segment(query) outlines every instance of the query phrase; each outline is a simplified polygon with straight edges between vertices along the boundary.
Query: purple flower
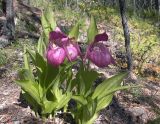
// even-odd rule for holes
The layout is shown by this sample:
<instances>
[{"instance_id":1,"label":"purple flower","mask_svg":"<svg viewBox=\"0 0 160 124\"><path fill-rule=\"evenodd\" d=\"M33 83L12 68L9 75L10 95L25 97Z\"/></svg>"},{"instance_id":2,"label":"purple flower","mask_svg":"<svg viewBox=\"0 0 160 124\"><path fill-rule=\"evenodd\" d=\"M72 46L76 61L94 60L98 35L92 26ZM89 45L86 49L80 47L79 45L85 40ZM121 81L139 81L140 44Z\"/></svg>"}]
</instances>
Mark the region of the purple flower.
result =
<instances>
[{"instance_id":1,"label":"purple flower","mask_svg":"<svg viewBox=\"0 0 160 124\"><path fill-rule=\"evenodd\" d=\"M70 61L75 61L77 59L80 52L79 51L79 46L74 43L71 42L72 39L71 39L66 35L57 27L55 30L55 31L50 32L49 37L50 42L49 45L47 52L47 58L48 62L54 66L58 66L63 63L66 57Z\"/></svg>"},{"instance_id":2,"label":"purple flower","mask_svg":"<svg viewBox=\"0 0 160 124\"><path fill-rule=\"evenodd\" d=\"M114 64L115 63L113 58L110 53L108 48L102 43L99 41L107 41L108 39L108 35L105 33L101 34L99 34L95 36L94 42L89 45L87 49L86 57L92 62L99 67L106 67L110 64Z\"/></svg>"},{"instance_id":3,"label":"purple flower","mask_svg":"<svg viewBox=\"0 0 160 124\"><path fill-rule=\"evenodd\" d=\"M75 45L73 44L69 44L68 46L67 44L66 50L67 48L66 52L67 50L67 58L71 61L73 61L77 59L78 55L79 54L77 49Z\"/></svg>"},{"instance_id":4,"label":"purple flower","mask_svg":"<svg viewBox=\"0 0 160 124\"><path fill-rule=\"evenodd\" d=\"M65 46L69 43L69 39L70 40L68 36L63 33L57 26L55 30L55 31L50 32L49 37L49 41L56 44L56 45L61 46L59 47Z\"/></svg>"},{"instance_id":5,"label":"purple flower","mask_svg":"<svg viewBox=\"0 0 160 124\"><path fill-rule=\"evenodd\" d=\"M65 50L62 48L58 46L52 45L50 45L47 51L47 57L48 63L49 63L54 66L58 66L64 62L66 55Z\"/></svg>"}]
</instances>

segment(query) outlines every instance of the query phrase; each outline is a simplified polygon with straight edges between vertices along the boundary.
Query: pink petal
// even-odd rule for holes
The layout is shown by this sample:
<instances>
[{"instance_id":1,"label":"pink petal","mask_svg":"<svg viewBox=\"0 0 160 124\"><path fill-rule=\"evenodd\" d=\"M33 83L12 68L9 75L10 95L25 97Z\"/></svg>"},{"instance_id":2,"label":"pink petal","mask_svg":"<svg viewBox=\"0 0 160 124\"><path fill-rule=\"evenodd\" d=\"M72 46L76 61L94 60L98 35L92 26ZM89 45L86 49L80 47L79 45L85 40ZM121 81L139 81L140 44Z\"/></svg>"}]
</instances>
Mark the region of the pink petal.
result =
<instances>
[{"instance_id":1,"label":"pink petal","mask_svg":"<svg viewBox=\"0 0 160 124\"><path fill-rule=\"evenodd\" d=\"M49 40L52 41L54 41L59 40L63 38L67 38L67 36L62 32L61 31L58 27L55 29L55 31L50 32L49 36Z\"/></svg>"}]
</instances>

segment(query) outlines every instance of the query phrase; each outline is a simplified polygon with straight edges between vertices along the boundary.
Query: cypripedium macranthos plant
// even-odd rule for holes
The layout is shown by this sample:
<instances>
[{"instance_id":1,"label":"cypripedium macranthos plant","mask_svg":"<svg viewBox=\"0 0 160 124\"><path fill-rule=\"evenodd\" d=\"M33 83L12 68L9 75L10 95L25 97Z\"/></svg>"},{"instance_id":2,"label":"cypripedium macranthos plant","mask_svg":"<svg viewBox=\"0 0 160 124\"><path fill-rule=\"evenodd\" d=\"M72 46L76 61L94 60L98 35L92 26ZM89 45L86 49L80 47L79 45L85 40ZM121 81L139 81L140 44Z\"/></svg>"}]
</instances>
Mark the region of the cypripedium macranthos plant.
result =
<instances>
[{"instance_id":1,"label":"cypripedium macranthos plant","mask_svg":"<svg viewBox=\"0 0 160 124\"><path fill-rule=\"evenodd\" d=\"M109 39L107 33L98 34L98 32L95 20L92 16L91 21L87 32L88 36L87 47L83 55L77 40L79 33L79 23L75 24L72 30L67 34L63 33L52 18L53 14L51 10L47 10L46 12L43 12L41 21L42 21L43 32L38 42L38 47L34 50L25 47L24 52L24 68L21 69L19 73L19 78L16 82L22 89L22 94L35 113L42 118L46 118L50 116L54 116L58 111L68 112L72 115L75 120L77 124L92 124L97 117L100 111L106 107L111 103L114 93L118 90L126 89L131 86L120 86L121 83L128 73L124 72L119 73L112 77L105 80L100 84L96 87L92 86L97 78L101 75L96 70L89 68L88 63L91 62L100 68L104 68L111 64L115 63L110 51L108 47L104 43ZM70 100L74 100L76 104L72 107L70 107ZM73 66L77 65L77 71L73 71Z\"/></svg>"}]
</instances>

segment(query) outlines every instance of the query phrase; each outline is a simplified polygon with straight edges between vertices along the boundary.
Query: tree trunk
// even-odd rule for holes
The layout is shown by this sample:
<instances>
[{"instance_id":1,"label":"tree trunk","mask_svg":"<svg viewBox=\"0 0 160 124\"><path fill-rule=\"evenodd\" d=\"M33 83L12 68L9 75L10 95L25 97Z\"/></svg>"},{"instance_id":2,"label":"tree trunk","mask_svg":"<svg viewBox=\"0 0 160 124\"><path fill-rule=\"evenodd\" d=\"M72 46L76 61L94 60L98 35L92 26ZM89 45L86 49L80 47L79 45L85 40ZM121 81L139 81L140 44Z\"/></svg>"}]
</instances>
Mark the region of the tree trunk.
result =
<instances>
[{"instance_id":1,"label":"tree trunk","mask_svg":"<svg viewBox=\"0 0 160 124\"><path fill-rule=\"evenodd\" d=\"M6 14L6 0L2 0L1 4L2 8L2 11L5 16Z\"/></svg>"},{"instance_id":2,"label":"tree trunk","mask_svg":"<svg viewBox=\"0 0 160 124\"><path fill-rule=\"evenodd\" d=\"M13 40L15 39L15 29L14 16L15 16L13 4L13 0L6 0L6 21L7 19L6 27L7 31L6 34L8 38L8 39Z\"/></svg>"},{"instance_id":3,"label":"tree trunk","mask_svg":"<svg viewBox=\"0 0 160 124\"><path fill-rule=\"evenodd\" d=\"M115 8L116 4L116 0L112 0L112 6L114 6Z\"/></svg>"},{"instance_id":4,"label":"tree trunk","mask_svg":"<svg viewBox=\"0 0 160 124\"><path fill-rule=\"evenodd\" d=\"M155 0L155 7L157 11L157 12L159 15L160 17L160 0Z\"/></svg>"},{"instance_id":5,"label":"tree trunk","mask_svg":"<svg viewBox=\"0 0 160 124\"><path fill-rule=\"evenodd\" d=\"M133 0L133 5L134 11L134 15L136 15L136 0Z\"/></svg>"},{"instance_id":6,"label":"tree trunk","mask_svg":"<svg viewBox=\"0 0 160 124\"><path fill-rule=\"evenodd\" d=\"M65 3L65 8L69 7L68 6L68 0L66 0Z\"/></svg>"},{"instance_id":7,"label":"tree trunk","mask_svg":"<svg viewBox=\"0 0 160 124\"><path fill-rule=\"evenodd\" d=\"M130 41L130 35L128 26L127 22L126 13L126 4L125 0L119 0L120 13L121 15L122 20L122 24L124 32L125 42L126 53L127 59L127 67L130 72L132 69L132 58L131 54Z\"/></svg>"}]
</instances>

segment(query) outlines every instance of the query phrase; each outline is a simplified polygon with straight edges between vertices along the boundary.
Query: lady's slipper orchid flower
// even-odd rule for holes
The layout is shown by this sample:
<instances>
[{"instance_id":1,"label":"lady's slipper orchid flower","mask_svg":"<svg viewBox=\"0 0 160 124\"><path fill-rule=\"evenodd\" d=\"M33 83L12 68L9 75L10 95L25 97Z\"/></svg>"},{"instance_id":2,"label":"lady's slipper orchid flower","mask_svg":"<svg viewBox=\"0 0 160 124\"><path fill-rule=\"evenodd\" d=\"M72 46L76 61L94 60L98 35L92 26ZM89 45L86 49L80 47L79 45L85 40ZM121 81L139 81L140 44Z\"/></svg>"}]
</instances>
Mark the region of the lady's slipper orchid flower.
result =
<instances>
[{"instance_id":1,"label":"lady's slipper orchid flower","mask_svg":"<svg viewBox=\"0 0 160 124\"><path fill-rule=\"evenodd\" d=\"M106 67L110 64L114 64L115 63L113 58L110 53L108 48L102 43L99 41L107 41L108 39L108 35L105 33L101 34L99 34L95 36L94 42L89 45L87 49L86 57L92 62L99 67Z\"/></svg>"},{"instance_id":2,"label":"lady's slipper orchid flower","mask_svg":"<svg viewBox=\"0 0 160 124\"><path fill-rule=\"evenodd\" d=\"M62 48L58 46L52 45L50 45L47 51L47 57L48 63L52 64L50 65L58 66L63 63L66 56L65 50Z\"/></svg>"},{"instance_id":3,"label":"lady's slipper orchid flower","mask_svg":"<svg viewBox=\"0 0 160 124\"><path fill-rule=\"evenodd\" d=\"M50 42L49 45L47 52L47 59L49 63L55 66L58 66L63 63L66 57L67 57L69 61L75 61L77 58L79 54L79 46L78 46L71 42L71 39L66 35L57 27L55 30L55 31L50 32L49 38Z\"/></svg>"}]
</instances>

